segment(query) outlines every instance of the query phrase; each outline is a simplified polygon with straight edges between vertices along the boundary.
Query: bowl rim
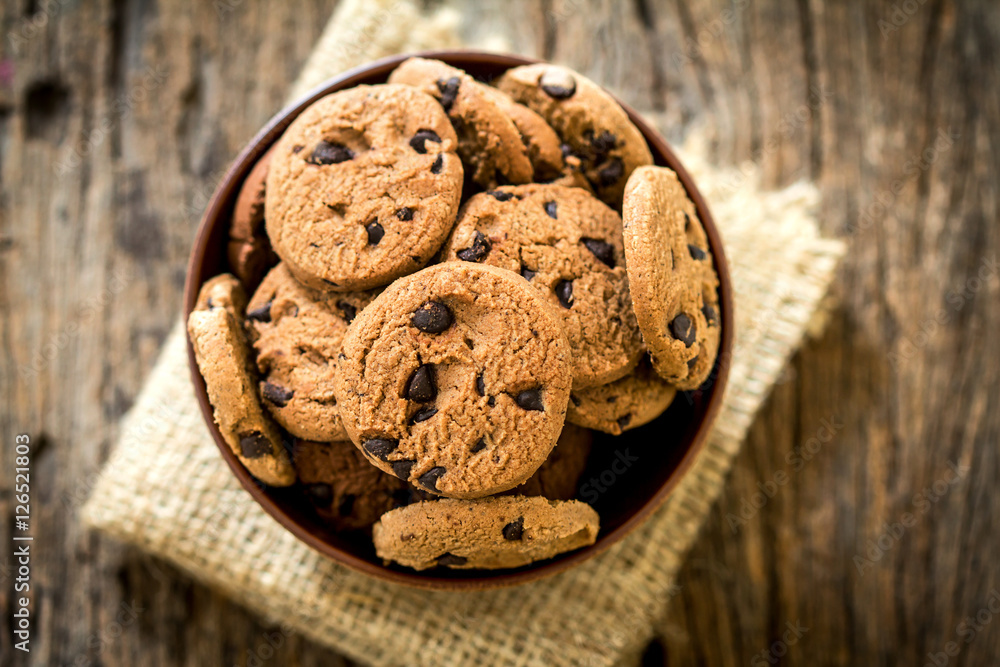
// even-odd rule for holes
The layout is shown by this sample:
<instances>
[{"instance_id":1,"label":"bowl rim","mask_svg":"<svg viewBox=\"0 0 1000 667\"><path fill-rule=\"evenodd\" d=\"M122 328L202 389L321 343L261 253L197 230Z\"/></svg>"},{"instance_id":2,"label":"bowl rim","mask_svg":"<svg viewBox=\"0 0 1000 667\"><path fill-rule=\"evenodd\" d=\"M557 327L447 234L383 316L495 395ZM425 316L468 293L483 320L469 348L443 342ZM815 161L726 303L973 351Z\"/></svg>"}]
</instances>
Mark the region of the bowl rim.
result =
<instances>
[{"instance_id":1,"label":"bowl rim","mask_svg":"<svg viewBox=\"0 0 1000 667\"><path fill-rule=\"evenodd\" d=\"M706 444L707 437L720 411L731 364L734 327L733 296L729 270L720 235L706 203L690 175L664 138L629 106L612 94L644 136L653 154L675 172L695 206L707 235L719 280L721 335L714 382L710 390L704 415L686 451L671 473L641 506L610 532L599 536L595 544L526 569L483 571L481 577L449 578L421 572L397 570L382 566L328 543L302 525L269 496L243 466L225 442L215 422L204 381L199 371L190 338L186 337L189 366L194 390L205 421L221 454L241 484L261 507L283 527L320 554L354 571L388 582L417 588L447 591L487 590L529 583L564 571L604 552L638 527L664 503L687 473ZM518 55L471 50L433 50L387 57L353 68L323 82L275 114L239 153L218 183L199 223L187 268L184 292L184 316L186 321L194 307L202 283L195 284L194 278L205 264L209 242L217 224L229 222L224 215L252 166L306 107L327 94L357 85L372 77L386 77L401 62L413 56L439 59L457 66L482 65L507 69L545 61Z\"/></svg>"}]
</instances>

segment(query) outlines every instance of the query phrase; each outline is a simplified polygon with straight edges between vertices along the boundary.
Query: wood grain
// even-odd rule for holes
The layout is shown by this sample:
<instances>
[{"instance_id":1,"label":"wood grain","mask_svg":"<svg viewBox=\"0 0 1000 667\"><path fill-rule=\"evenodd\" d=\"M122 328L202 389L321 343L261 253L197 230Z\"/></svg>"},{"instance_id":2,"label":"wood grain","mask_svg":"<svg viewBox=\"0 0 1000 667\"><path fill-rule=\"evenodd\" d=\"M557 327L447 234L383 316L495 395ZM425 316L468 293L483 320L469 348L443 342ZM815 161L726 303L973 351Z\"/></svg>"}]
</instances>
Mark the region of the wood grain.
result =
<instances>
[{"instance_id":1,"label":"wood grain","mask_svg":"<svg viewBox=\"0 0 1000 667\"><path fill-rule=\"evenodd\" d=\"M710 128L713 154L776 186L814 177L823 192L823 231L846 238L851 248L834 291L841 302L826 332L797 355L757 421L722 497L688 560L647 664L773 664L831 665L924 664L956 643L946 665L991 665L1000 651L1000 626L987 605L1000 584L995 554L1000 552L1000 455L1000 275L995 263L1000 251L1000 6L989 0L864 1L780 0L490 0L456 3L475 44L500 37L518 51L563 62L610 86L636 107L660 111L675 142L698 123ZM336 2L329 0L289 3L75 0L6 2L0 4L4 42L0 78L0 457L12 461L14 433L30 433L33 441L35 633L31 655L12 651L10 575L0 591L0 663L16 665L79 665L348 664L336 655L279 629L262 626L244 611L165 565L80 528L74 515L179 309L186 257L198 216L223 168L280 103ZM14 481L5 474L0 487L0 543L10 544ZM788 622L807 629L783 647ZM0 578L10 571L10 558L0 557ZM950 463L965 471L951 484Z\"/></svg>"}]
</instances>

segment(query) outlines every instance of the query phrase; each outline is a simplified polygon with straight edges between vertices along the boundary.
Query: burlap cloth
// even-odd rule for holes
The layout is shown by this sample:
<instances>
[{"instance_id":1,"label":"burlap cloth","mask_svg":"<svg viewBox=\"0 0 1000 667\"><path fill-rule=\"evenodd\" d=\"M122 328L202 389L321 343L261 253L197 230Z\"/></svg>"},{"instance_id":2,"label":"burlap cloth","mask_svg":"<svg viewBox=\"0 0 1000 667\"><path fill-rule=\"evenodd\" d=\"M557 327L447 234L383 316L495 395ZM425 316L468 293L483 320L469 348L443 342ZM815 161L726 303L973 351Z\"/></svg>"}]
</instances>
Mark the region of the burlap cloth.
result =
<instances>
[{"instance_id":1,"label":"burlap cloth","mask_svg":"<svg viewBox=\"0 0 1000 667\"><path fill-rule=\"evenodd\" d=\"M704 451L665 505L640 529L602 555L564 573L530 585L479 593L433 593L382 583L329 562L282 529L241 488L219 454L205 426L190 383L183 326L178 322L132 411L123 419L122 434L81 513L84 523L132 543L167 560L271 620L357 660L376 665L490 665L503 666L604 665L633 664L678 587L673 578L723 484L732 461L755 414L820 309L844 246L841 242L820 238L812 211L818 200L815 188L802 182L780 191L760 191L754 167L722 170L705 162L696 132L680 153L712 209L725 242L735 291L737 335L725 404ZM296 96L347 67L396 52L457 45L458 16L445 12L425 17L407 1L343 0L290 95Z\"/></svg>"}]
</instances>

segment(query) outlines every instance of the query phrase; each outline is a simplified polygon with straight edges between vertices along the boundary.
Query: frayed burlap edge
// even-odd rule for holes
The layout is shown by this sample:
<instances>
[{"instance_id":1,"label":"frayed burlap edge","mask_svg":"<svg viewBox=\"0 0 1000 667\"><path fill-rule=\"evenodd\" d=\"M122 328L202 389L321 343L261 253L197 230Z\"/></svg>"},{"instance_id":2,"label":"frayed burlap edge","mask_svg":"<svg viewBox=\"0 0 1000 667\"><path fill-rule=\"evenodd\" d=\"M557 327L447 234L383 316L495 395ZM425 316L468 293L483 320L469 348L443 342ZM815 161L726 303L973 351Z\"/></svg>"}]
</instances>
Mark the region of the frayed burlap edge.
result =
<instances>
[{"instance_id":1,"label":"frayed burlap edge","mask_svg":"<svg viewBox=\"0 0 1000 667\"><path fill-rule=\"evenodd\" d=\"M362 576L327 561L283 530L241 489L222 460L204 425L189 379L183 325L178 321L133 408L123 421L122 434L81 513L83 522L165 559L274 622L371 665L455 666L473 664L532 667L631 664L677 588L672 579L723 485L733 458L754 416L819 309L844 249L843 243L820 238L812 211L817 203L816 188L802 182L772 193L760 191L755 170L720 170L708 164L696 132L680 154L713 209L730 261L736 304L737 335L725 404L704 450L666 504L640 529L604 554L564 573L530 585L482 593L432 593L391 585ZM346 67L398 51L456 45L455 17L444 12L426 19L408 2L343 0L292 94L306 90ZM436 35L431 42L408 39L413 35Z\"/></svg>"}]
</instances>

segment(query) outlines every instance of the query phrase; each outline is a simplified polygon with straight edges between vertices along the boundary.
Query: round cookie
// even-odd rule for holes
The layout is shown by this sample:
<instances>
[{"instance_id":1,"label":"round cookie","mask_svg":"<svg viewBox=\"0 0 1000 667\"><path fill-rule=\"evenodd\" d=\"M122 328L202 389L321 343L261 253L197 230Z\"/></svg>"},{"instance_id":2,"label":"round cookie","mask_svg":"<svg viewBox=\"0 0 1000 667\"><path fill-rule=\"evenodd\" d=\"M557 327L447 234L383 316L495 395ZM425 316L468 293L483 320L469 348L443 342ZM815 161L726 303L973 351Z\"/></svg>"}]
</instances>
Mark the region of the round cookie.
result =
<instances>
[{"instance_id":1,"label":"round cookie","mask_svg":"<svg viewBox=\"0 0 1000 667\"><path fill-rule=\"evenodd\" d=\"M513 122L524 145L533 170L533 180L537 182L547 182L559 178L562 174L565 166L559 137L540 115L521 104L514 102L509 96L495 88L488 86L482 86L483 91Z\"/></svg>"},{"instance_id":2,"label":"round cookie","mask_svg":"<svg viewBox=\"0 0 1000 667\"><path fill-rule=\"evenodd\" d=\"M338 531L369 530L383 513L414 502L414 494L420 493L400 480L373 467L350 441L338 441L327 443L298 440L293 445L292 456L301 491L310 505L321 519ZM426 499L428 494L420 494L420 499Z\"/></svg>"},{"instance_id":3,"label":"round cookie","mask_svg":"<svg viewBox=\"0 0 1000 667\"><path fill-rule=\"evenodd\" d=\"M247 308L246 294L239 280L231 274L220 274L209 279L201 286L195 305L195 310L207 310L219 307L225 308L239 320Z\"/></svg>"},{"instance_id":4,"label":"round cookie","mask_svg":"<svg viewBox=\"0 0 1000 667\"><path fill-rule=\"evenodd\" d=\"M676 388L666 382L656 374L645 357L632 373L612 383L587 389L572 392L567 410L567 421L588 428L616 435L645 424L656 418L668 408L676 394Z\"/></svg>"},{"instance_id":5,"label":"round cookie","mask_svg":"<svg viewBox=\"0 0 1000 667\"><path fill-rule=\"evenodd\" d=\"M458 153L465 166L466 178L483 188L489 189L501 184L530 182L533 172L532 165L518 129L510 117L501 110L491 96L487 86L476 81L465 72L440 61L420 58L410 58L399 65L389 77L389 83L411 85L438 99L450 119L458 137Z\"/></svg>"},{"instance_id":6,"label":"round cookie","mask_svg":"<svg viewBox=\"0 0 1000 667\"><path fill-rule=\"evenodd\" d=\"M422 488L449 497L474 498L505 491L527 480L548 456L562 429L570 385L570 353L568 343L549 306L519 277L499 268L459 262L436 265L394 282L356 318L343 342L343 352L336 370L336 392L345 429L374 465Z\"/></svg>"},{"instance_id":7,"label":"round cookie","mask_svg":"<svg viewBox=\"0 0 1000 667\"><path fill-rule=\"evenodd\" d=\"M246 178L237 196L231 221L228 246L228 258L232 270L249 289L255 288L271 266L277 263L277 258L272 249L265 230L264 220L266 179L271 156L274 150L274 145L255 164Z\"/></svg>"},{"instance_id":8,"label":"round cookie","mask_svg":"<svg viewBox=\"0 0 1000 667\"><path fill-rule=\"evenodd\" d=\"M327 96L310 105L290 126L276 145L266 181L265 225L273 247L299 281L316 290L355 291L381 286L426 264L448 235L458 209L464 172L456 152L457 138L445 113L433 98L407 85L356 86Z\"/></svg>"},{"instance_id":9,"label":"round cookie","mask_svg":"<svg viewBox=\"0 0 1000 667\"><path fill-rule=\"evenodd\" d=\"M457 569L498 569L519 567L593 544L599 531L599 516L589 505L579 501L554 501L539 497L503 496L476 500L439 499L422 502L387 512L373 527L373 541L379 557L419 571L439 566Z\"/></svg>"},{"instance_id":10,"label":"round cookie","mask_svg":"<svg viewBox=\"0 0 1000 667\"><path fill-rule=\"evenodd\" d=\"M256 364L260 374L260 390L263 402L277 422L296 437L322 441L346 440L333 385L334 371L343 338L351 321L376 295L377 291L337 293L313 290L300 284L291 274L283 262L267 274L247 307L247 327L256 352Z\"/></svg>"},{"instance_id":11,"label":"round cookie","mask_svg":"<svg viewBox=\"0 0 1000 667\"><path fill-rule=\"evenodd\" d=\"M551 500L570 500L576 497L579 480L585 470L594 437L590 430L567 423L555 447L547 459L525 483L504 493L505 495L542 496Z\"/></svg>"},{"instance_id":12,"label":"round cookie","mask_svg":"<svg viewBox=\"0 0 1000 667\"><path fill-rule=\"evenodd\" d=\"M625 193L623 210L625 251L634 310L655 370L663 378L681 390L696 390L707 378L714 365L720 341L720 319L718 301L718 277L715 271L705 232L697 216L696 209L674 172L667 167L639 167L629 180Z\"/></svg>"},{"instance_id":13,"label":"round cookie","mask_svg":"<svg viewBox=\"0 0 1000 667\"><path fill-rule=\"evenodd\" d=\"M572 70L552 64L533 64L510 69L496 81L496 86L516 101L527 106L542 116L561 138L565 160L574 159L600 199L616 208L620 206L626 181L635 167L652 163L652 156L640 131L632 124L623 108L598 85Z\"/></svg>"},{"instance_id":14,"label":"round cookie","mask_svg":"<svg viewBox=\"0 0 1000 667\"><path fill-rule=\"evenodd\" d=\"M582 189L554 185L531 184L520 186L506 186L471 197L462 208L453 233L442 249L442 259L471 261L496 266L520 274L549 303L560 318L573 353L573 387L579 388L608 383L626 375L634 368L642 353L641 336L632 310L622 242L621 220L616 212Z\"/></svg>"},{"instance_id":15,"label":"round cookie","mask_svg":"<svg viewBox=\"0 0 1000 667\"><path fill-rule=\"evenodd\" d=\"M260 404L248 346L241 323L242 314L235 307L247 301L235 277L228 275L205 284L200 294L199 305L188 317L188 331L199 369L204 379L216 422L223 437L233 452L256 479L271 486L288 486L295 482L295 475L278 428L264 412Z\"/></svg>"}]
</instances>

